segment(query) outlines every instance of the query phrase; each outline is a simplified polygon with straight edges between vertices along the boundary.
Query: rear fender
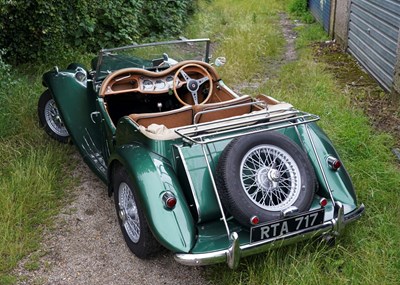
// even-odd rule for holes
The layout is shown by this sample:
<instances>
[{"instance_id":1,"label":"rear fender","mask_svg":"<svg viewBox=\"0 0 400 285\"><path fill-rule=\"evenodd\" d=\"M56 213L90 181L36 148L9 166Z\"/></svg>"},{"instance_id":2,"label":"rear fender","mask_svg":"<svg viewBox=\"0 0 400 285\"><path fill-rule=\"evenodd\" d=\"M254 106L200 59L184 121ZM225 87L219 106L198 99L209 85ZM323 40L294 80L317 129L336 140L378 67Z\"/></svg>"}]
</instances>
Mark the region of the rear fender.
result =
<instances>
[{"instance_id":1,"label":"rear fender","mask_svg":"<svg viewBox=\"0 0 400 285\"><path fill-rule=\"evenodd\" d=\"M163 158L155 154L150 152L141 145L127 145L117 148L114 154L110 157L109 174L110 181L112 181L112 172L113 166L119 163L125 167L133 183L138 195L147 219L149 226L157 240L165 247L174 252L189 252L194 245L195 233L194 221L191 215L180 185L171 165ZM177 203L174 209L170 210L165 208L162 199L162 195L167 191L172 192L177 199Z\"/></svg>"},{"instance_id":2,"label":"rear fender","mask_svg":"<svg viewBox=\"0 0 400 285\"><path fill-rule=\"evenodd\" d=\"M320 191L325 197L329 198L329 193L324 179L322 169L326 175L326 179L332 191L332 195L335 201L339 201L353 208L356 208L357 203L355 191L348 173L343 165L336 171L332 170L327 163L328 156L332 156L340 159L338 154L328 136L314 123L310 123L310 124L298 126L299 135L314 167L316 175L320 185ZM313 149L312 144L314 142L316 154ZM306 128L308 128L309 132L308 133ZM310 139L311 136L312 142Z\"/></svg>"}]
</instances>

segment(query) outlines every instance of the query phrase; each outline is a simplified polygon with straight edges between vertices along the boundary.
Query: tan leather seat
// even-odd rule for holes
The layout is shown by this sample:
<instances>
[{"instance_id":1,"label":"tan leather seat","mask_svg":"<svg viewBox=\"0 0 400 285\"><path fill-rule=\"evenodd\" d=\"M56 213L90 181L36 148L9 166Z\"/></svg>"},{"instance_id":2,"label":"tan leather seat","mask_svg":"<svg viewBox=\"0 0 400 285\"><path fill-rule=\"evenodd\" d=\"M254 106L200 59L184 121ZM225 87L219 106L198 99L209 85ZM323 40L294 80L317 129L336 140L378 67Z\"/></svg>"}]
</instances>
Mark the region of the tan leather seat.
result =
<instances>
[{"instance_id":1,"label":"tan leather seat","mask_svg":"<svg viewBox=\"0 0 400 285\"><path fill-rule=\"evenodd\" d=\"M212 103L201 105L195 105L193 106L195 114L195 123L202 123L232 117L250 113L253 110L251 104L242 106L234 107L216 111L197 114L198 113L202 111L214 110L216 109L249 103L252 101L251 96L245 95L238 98L233 99L216 103Z\"/></svg>"},{"instance_id":2,"label":"tan leather seat","mask_svg":"<svg viewBox=\"0 0 400 285\"><path fill-rule=\"evenodd\" d=\"M143 126L147 128L150 124L154 124L163 125L168 128L174 128L189 125L191 125L193 121L193 111L192 106L185 106L178 109L169 111L153 113L132 114L128 117L138 124Z\"/></svg>"}]
</instances>

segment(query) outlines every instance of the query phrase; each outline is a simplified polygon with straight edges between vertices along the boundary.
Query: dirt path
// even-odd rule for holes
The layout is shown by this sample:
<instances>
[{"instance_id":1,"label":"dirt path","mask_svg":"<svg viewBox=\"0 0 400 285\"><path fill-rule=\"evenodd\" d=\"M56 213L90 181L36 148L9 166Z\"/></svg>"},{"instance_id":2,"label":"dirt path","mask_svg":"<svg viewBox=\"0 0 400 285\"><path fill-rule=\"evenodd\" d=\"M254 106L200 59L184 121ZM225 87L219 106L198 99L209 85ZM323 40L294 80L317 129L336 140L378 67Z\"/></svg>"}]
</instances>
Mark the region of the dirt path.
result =
<instances>
[{"instance_id":1,"label":"dirt path","mask_svg":"<svg viewBox=\"0 0 400 285\"><path fill-rule=\"evenodd\" d=\"M282 29L282 34L286 42L283 52L281 56L275 59L270 60L266 62L264 71L260 74L256 74L251 82L242 82L236 86L232 86L233 90L234 90L240 94L248 94L246 93L256 94L258 89L266 83L269 79L273 78L283 65L289 62L297 60L297 54L295 48L295 43L297 36L297 32L293 29L298 25L302 25L297 21L293 21L289 19L288 15L284 13L279 13L279 23Z\"/></svg>"},{"instance_id":2,"label":"dirt path","mask_svg":"<svg viewBox=\"0 0 400 285\"><path fill-rule=\"evenodd\" d=\"M21 262L15 272L21 279L20 284L58 284L62 285L95 284L116 284L120 285L127 284L208 284L202 275L203 268L183 266L174 261L172 254L165 250L153 259L144 261L137 258L131 253L125 244L118 223L115 211L113 199L108 197L106 187L89 169L76 154L75 159L79 160L78 166L73 175L80 180L79 186L71 190L74 196L73 201L63 209L56 219L55 228L46 230L40 250L32 254Z\"/></svg>"}]
</instances>

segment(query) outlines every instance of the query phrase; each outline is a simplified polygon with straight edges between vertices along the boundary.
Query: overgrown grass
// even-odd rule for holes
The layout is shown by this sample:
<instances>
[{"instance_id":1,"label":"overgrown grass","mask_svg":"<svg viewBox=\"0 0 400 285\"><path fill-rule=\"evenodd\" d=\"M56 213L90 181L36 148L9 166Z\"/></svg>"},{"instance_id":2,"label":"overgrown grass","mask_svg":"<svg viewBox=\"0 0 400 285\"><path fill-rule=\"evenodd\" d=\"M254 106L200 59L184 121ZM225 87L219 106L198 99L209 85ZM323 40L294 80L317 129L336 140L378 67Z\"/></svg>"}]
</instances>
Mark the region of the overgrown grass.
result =
<instances>
[{"instance_id":1,"label":"overgrown grass","mask_svg":"<svg viewBox=\"0 0 400 285\"><path fill-rule=\"evenodd\" d=\"M0 284L11 284L17 279L10 275L10 271L23 256L38 248L41 238L42 229L48 225L56 212L60 199L63 195L63 189L69 182L64 170L72 163L67 158L70 153L69 148L64 148L49 140L43 131L39 130L37 121L36 108L38 97L44 89L41 85L41 75L44 69L33 71L33 68L26 68L24 72L11 71L9 67L3 64L1 73L2 83L0 94L0 148L1 152L0 171Z\"/></svg>"},{"instance_id":2,"label":"overgrown grass","mask_svg":"<svg viewBox=\"0 0 400 285\"><path fill-rule=\"evenodd\" d=\"M214 284L398 284L400 277L400 226L398 219L400 212L400 176L398 165L390 150L394 140L389 134L379 133L371 127L367 118L362 111L353 106L347 94L339 88L334 75L330 73L324 64L315 60L312 53L311 42L327 40L322 28L317 24L298 26L297 51L300 59L283 65L277 70L272 71L273 77L255 90L289 102L299 108L321 116L320 124L334 142L353 180L359 200L366 205L366 213L359 222L350 225L335 247L328 247L323 243L316 241L312 243L302 243L278 249L256 256L243 259L238 271L228 271L225 264L207 268ZM217 41L214 54L227 56L227 63L220 72L224 80L230 84L238 84L263 74L263 69L278 66L272 62L280 57L285 43L278 23L279 15L285 8L280 1L241 1L217 0L212 2L201 1L202 12L191 26L200 27L206 24L205 30L191 30L199 35L211 35L212 39ZM257 19L262 17L262 22L252 21L252 11Z\"/></svg>"},{"instance_id":3,"label":"overgrown grass","mask_svg":"<svg viewBox=\"0 0 400 285\"><path fill-rule=\"evenodd\" d=\"M199 1L199 11L194 17L194 19L187 32L189 37L210 37L215 44L213 51L213 57L224 56L228 59L228 64L229 68L223 68L219 71L225 82L229 84L236 84L245 80L250 82L255 75L263 71L264 66L261 63L280 56L284 43L284 39L279 29L278 12L282 10L282 5L280 1L269 1L268 9L257 0L242 1L228 0L222 1Z\"/></svg>"}]
</instances>

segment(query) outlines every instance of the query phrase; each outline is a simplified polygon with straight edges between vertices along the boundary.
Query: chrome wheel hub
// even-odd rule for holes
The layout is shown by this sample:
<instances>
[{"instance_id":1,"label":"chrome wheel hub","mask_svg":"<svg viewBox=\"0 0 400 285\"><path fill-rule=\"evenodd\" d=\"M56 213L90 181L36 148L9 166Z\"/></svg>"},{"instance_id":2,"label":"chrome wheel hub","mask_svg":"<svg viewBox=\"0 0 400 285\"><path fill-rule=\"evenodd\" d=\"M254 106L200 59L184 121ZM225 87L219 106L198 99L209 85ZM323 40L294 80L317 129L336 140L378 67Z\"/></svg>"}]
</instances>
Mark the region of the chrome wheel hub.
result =
<instances>
[{"instance_id":1,"label":"chrome wheel hub","mask_svg":"<svg viewBox=\"0 0 400 285\"><path fill-rule=\"evenodd\" d=\"M45 118L46 121L50 129L56 134L60 136L66 137L69 135L67 130L64 124L61 119L58 109L53 98L46 103L44 112Z\"/></svg>"},{"instance_id":2,"label":"chrome wheel hub","mask_svg":"<svg viewBox=\"0 0 400 285\"><path fill-rule=\"evenodd\" d=\"M132 242L137 243L140 237L140 221L137 206L130 188L129 185L124 182L122 182L119 186L118 198L118 202L120 210L119 212L119 216L122 222L122 224L127 234L132 241Z\"/></svg>"},{"instance_id":3,"label":"chrome wheel hub","mask_svg":"<svg viewBox=\"0 0 400 285\"><path fill-rule=\"evenodd\" d=\"M274 145L259 145L249 150L242 159L240 169L241 180L243 189L252 202L259 207L269 211L281 211L293 205L299 196L301 188L301 181L299 168L291 156L284 150Z\"/></svg>"}]
</instances>

